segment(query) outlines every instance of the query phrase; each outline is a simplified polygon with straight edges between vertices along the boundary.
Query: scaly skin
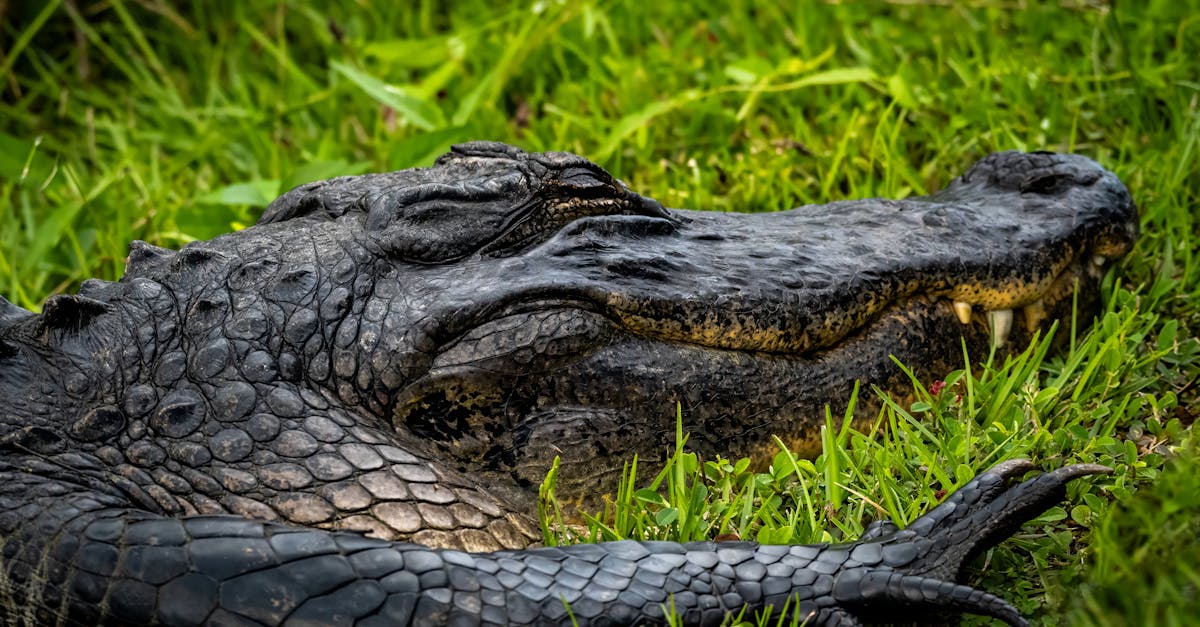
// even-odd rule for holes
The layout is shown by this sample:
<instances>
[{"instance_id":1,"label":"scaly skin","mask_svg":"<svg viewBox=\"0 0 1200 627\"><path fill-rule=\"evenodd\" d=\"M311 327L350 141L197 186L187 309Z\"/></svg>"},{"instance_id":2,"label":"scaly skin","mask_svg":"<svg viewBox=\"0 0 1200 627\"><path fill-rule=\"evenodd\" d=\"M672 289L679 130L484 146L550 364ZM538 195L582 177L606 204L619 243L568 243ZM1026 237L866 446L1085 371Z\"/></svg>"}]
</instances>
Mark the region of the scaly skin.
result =
<instances>
[{"instance_id":1,"label":"scaly skin","mask_svg":"<svg viewBox=\"0 0 1200 627\"><path fill-rule=\"evenodd\" d=\"M825 403L843 404L855 380L895 392L908 384L893 355L928 379L960 366L962 341L977 355L997 336L982 311L1025 307L1006 339L1017 346L1077 302L1087 312L1098 290L1098 263L1126 252L1136 235L1136 212L1127 191L1113 175L1084 157L1004 152L987 157L942 191L923 199L847 201L775 214L743 215L668 210L628 189L592 163L565 153L528 154L497 143L460 145L432 168L319 182L294 189L271 205L257 226L172 252L134 242L121 282L86 281L78 294L52 297L38 316L0 300L0 495L0 536L8 617L90 622L108 614L130 623L184 604L160 600L166 589L204 596L205 548L231 569L248 559L282 590L277 598L246 597L260 611L318 594L270 568L262 534L283 534L285 524L307 526L314 543L409 541L476 552L525 549L539 537L531 520L538 483L556 456L561 456L560 493L591 506L634 452L652 464L674 434L674 407L682 403L694 446L704 453L759 455L772 432L801 447L817 432ZM133 528L192 542L147 561L123 533ZM957 320L953 301L977 309L966 325ZM619 557L637 549L622 545L565 551L610 551ZM426 549L397 545L396 555L438 555ZM248 537L199 542L209 532ZM401 573L418 574L411 564L387 558ZM341 530L368 532L379 541L340 534Z\"/></svg>"},{"instance_id":2,"label":"scaly skin","mask_svg":"<svg viewBox=\"0 0 1200 627\"><path fill-rule=\"evenodd\" d=\"M729 613L791 610L812 625L856 625L869 620L915 620L950 611L991 615L1011 625L1027 625L1015 608L994 595L955 583L964 564L1064 497L1066 481L1109 469L1088 463L1061 468L1011 487L1010 482L1033 468L1028 461L1012 459L980 475L903 531L880 526L877 534L846 545L761 545L751 542L619 542L475 554L368 538L357 534L306 529L225 516L172 518L122 507L119 499L45 478L54 468L34 467L18 471L0 464L0 527L8 538L23 541L4 555L7 575L23 584L5 586L0 610L25 605L28 613L7 616L32 623L94 624L105 619L125 624L320 625L558 624L619 625L662 621L665 607L673 607L687 625L720 625ZM69 619L53 610L70 605ZM53 540L44 535L47 529L58 530Z\"/></svg>"}]
</instances>

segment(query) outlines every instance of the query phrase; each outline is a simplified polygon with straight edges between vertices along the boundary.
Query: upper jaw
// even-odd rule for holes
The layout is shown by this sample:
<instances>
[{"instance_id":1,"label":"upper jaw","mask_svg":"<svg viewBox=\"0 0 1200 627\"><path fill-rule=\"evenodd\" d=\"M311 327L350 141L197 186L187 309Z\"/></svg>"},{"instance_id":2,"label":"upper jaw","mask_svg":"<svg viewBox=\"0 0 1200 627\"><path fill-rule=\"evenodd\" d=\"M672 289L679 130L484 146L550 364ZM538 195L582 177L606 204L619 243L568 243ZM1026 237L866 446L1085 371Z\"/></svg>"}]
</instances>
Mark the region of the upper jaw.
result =
<instances>
[{"instance_id":1,"label":"upper jaw","mask_svg":"<svg viewBox=\"0 0 1200 627\"><path fill-rule=\"evenodd\" d=\"M1062 298L1070 299L1075 280L1090 290L1112 260L1128 251L1136 234L1136 209L1127 191L1114 176L1080 156L1034 156L1073 173L1092 166L1100 173L1077 178L1092 182L1039 193L986 185L977 168L938 194L896 201L880 199L831 203L776 213L744 215L671 209L665 222L637 216L604 216L576 221L523 257L564 276L611 317L638 334L726 349L803 355L832 345L887 310L917 296L940 298L964 322L987 320L996 346L1004 345L1015 320L1031 330L1050 318Z\"/></svg>"}]
</instances>

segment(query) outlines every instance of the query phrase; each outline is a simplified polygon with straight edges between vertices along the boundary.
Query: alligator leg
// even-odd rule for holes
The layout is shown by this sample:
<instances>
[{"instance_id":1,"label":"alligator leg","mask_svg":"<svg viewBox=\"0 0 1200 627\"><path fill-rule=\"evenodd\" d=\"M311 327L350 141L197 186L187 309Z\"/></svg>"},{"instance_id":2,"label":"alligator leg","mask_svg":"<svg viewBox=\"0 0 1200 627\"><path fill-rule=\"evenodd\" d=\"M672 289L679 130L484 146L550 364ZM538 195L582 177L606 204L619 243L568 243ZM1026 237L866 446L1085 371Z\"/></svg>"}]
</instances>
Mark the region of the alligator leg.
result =
<instances>
[{"instance_id":1,"label":"alligator leg","mask_svg":"<svg viewBox=\"0 0 1200 627\"><path fill-rule=\"evenodd\" d=\"M357 534L291 527L226 516L167 518L135 509L101 488L78 485L69 478L52 478L45 468L0 463L0 538L3 542L0 600L0 622L7 624L293 624L297 625L516 624L627 624L662 621L664 606L673 605L686 624L715 625L747 605L755 613L769 606L799 611L809 625L853 625L874 619L915 620L926 614L950 611L991 615L1013 625L1026 624L1013 607L994 595L954 583L963 565L1063 497L1067 481L1109 470L1099 465L1073 465L1011 485L1033 465L1014 459L980 475L904 530L882 529L877 537L841 545L770 546L747 542L719 543L620 542L475 554L372 539Z\"/></svg>"}]
</instances>

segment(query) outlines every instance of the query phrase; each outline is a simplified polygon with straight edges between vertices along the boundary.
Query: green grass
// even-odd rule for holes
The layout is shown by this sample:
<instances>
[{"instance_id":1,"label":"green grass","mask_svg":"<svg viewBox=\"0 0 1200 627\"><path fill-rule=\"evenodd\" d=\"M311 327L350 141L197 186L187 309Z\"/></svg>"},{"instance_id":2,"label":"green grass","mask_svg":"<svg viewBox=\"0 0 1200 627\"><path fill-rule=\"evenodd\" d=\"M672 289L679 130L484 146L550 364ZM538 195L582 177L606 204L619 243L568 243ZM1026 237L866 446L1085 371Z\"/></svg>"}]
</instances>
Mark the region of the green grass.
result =
<instances>
[{"instance_id":1,"label":"green grass","mask_svg":"<svg viewBox=\"0 0 1200 627\"><path fill-rule=\"evenodd\" d=\"M1037 343L1012 362L949 374L947 388L934 395L918 384L916 404L886 406L872 437L830 424L823 456L810 462L781 453L768 472L755 473L737 460L698 460L681 448L660 481L640 473L592 526L594 537L702 538L724 533L779 543L851 538L872 518L909 522L980 469L1006 457L1029 456L1044 468L1083 460L1109 464L1116 473L1073 483L1068 500L987 557L975 583L1002 594L1042 624L1186 624L1200 614L1196 559L1200 459L1185 446L1198 411L1200 297L1194 208L1200 200L1200 3L1193 1L1017 3L758 3L671 3L538 0L505 7L481 0L399 3L246 2L185 4L130 0L64 2L0 4L0 293L32 309L49 294L73 291L84 277L118 278L131 238L172 247L250 224L267 201L294 184L318 178L426 164L453 141L485 138L584 154L667 206L766 211L851 197L916 195L939 187L984 153L1005 149L1051 149L1086 153L1115 171L1130 186L1142 210L1143 235L1136 248L1107 278L1107 308L1093 331L1059 328L1070 350L1056 353Z\"/></svg>"}]
</instances>

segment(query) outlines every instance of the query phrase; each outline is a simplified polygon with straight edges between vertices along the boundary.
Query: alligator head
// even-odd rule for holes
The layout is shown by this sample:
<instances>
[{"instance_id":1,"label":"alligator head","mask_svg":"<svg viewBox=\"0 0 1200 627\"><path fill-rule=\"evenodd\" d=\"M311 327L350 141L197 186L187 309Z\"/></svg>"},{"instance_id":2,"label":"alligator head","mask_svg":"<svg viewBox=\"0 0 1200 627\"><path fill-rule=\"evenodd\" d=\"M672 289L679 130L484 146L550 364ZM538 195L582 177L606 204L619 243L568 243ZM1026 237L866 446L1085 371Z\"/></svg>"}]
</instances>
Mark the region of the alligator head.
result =
<instances>
[{"instance_id":1,"label":"alligator head","mask_svg":"<svg viewBox=\"0 0 1200 627\"><path fill-rule=\"evenodd\" d=\"M1128 250L1136 234L1136 212L1129 194L1116 177L1087 158L1072 155L1004 153L989 156L937 194L904 200L857 200L755 215L665 209L580 157L564 153L531 154L500 144L474 143L457 147L430 169L339 179L299 187L273 203L261 221L294 229L326 230L366 247L382 266L354 316L353 359L309 375L338 389L344 401L367 406L416 445L468 472L490 474L490 485L536 486L556 455L563 461L559 479L568 494L598 494L616 484L621 461L636 452L652 459L670 446L678 402L694 447L703 452L758 456L775 433L798 450L814 453L825 404L843 408L857 381L899 394L909 384L892 355L928 381L962 366L962 339L974 357L986 357L991 347L1024 346L1035 331L1081 307L1086 319L1095 303L1102 266ZM859 404L859 416L873 416L879 404L874 395Z\"/></svg>"},{"instance_id":2,"label":"alligator head","mask_svg":"<svg viewBox=\"0 0 1200 627\"><path fill-rule=\"evenodd\" d=\"M672 443L678 403L693 447L705 453L757 455L773 433L810 452L827 404L844 405L856 381L899 394L909 383L893 356L929 380L961 367L963 342L974 356L1022 344L1051 321L1095 304L1102 265L1128 251L1136 235L1135 205L1118 178L1089 159L1072 155L1009 152L989 155L937 194L900 200L856 200L753 215L665 209L579 156L562 153L531 154L499 143L458 145L431 168L335 179L299 186L271 204L257 226L171 252L135 242L121 282L86 281L79 294L52 298L38 316L6 304L0 312L0 389L12 402L0 423L0 445L57 464L144 509L168 514L231 513L479 549L524 546L538 536L522 517L535 509L536 487L556 456L561 457L560 493L579 500L613 487L625 459L655 459ZM858 406L864 416L878 407L868 399Z\"/></svg>"}]
</instances>

